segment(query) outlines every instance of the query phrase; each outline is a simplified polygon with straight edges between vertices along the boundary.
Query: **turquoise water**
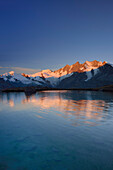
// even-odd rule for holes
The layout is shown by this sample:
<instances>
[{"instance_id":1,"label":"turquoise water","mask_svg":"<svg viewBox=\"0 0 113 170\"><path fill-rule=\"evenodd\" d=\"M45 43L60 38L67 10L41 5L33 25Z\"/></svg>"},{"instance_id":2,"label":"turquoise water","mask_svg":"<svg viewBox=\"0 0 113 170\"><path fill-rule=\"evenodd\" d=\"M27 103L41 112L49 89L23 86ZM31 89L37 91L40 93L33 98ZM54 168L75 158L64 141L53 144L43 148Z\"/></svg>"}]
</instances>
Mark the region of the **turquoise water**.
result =
<instances>
[{"instance_id":1,"label":"turquoise water","mask_svg":"<svg viewBox=\"0 0 113 170\"><path fill-rule=\"evenodd\" d=\"M30 96L27 96L23 93L0 93L0 170L60 170L113 170L113 93L100 92L80 91L46 91L44 92L38 92L34 95Z\"/></svg>"}]
</instances>

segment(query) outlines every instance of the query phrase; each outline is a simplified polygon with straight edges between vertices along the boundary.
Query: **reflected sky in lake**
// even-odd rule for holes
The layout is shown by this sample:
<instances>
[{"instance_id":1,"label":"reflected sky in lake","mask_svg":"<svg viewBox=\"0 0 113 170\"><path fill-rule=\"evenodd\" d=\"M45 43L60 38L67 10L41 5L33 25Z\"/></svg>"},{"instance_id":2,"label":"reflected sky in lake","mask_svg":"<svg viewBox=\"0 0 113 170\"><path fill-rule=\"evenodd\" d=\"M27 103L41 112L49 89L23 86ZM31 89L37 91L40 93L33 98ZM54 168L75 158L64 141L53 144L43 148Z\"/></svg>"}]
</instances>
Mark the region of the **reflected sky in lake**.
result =
<instances>
[{"instance_id":1,"label":"reflected sky in lake","mask_svg":"<svg viewBox=\"0 0 113 170\"><path fill-rule=\"evenodd\" d=\"M84 91L45 91L41 92L37 92L36 94L29 96L24 93L0 93L0 169L7 170L21 170L25 169L30 170L55 170L94 170L98 169L107 170L113 170L113 93Z\"/></svg>"},{"instance_id":2,"label":"reflected sky in lake","mask_svg":"<svg viewBox=\"0 0 113 170\"><path fill-rule=\"evenodd\" d=\"M25 95L27 94L21 93L1 93L0 96L0 101L1 109L8 109L18 111L27 110L31 109L38 118L45 118L45 114L54 114L58 116L62 117L70 121L72 125L76 126L85 124L88 125L96 125L100 123L101 122L106 121L111 118L112 118L113 115L111 115L110 110L112 110L113 108L113 94L111 93L102 92L88 91L44 91L42 92L37 92L37 93L30 96Z\"/></svg>"}]
</instances>

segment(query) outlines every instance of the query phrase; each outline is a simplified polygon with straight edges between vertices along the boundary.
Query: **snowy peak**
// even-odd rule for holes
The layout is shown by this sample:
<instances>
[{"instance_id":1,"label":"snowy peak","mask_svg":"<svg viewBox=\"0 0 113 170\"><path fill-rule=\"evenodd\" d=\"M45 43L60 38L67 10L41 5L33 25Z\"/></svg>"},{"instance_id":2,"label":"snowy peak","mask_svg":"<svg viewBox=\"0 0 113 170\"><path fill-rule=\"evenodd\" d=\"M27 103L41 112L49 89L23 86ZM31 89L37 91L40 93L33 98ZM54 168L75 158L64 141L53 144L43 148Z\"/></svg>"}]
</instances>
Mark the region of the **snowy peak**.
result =
<instances>
[{"instance_id":1,"label":"snowy peak","mask_svg":"<svg viewBox=\"0 0 113 170\"><path fill-rule=\"evenodd\" d=\"M100 61L99 61L93 60L95 61L87 61L82 64L77 61L76 63L70 66L71 65L66 65L66 66L60 69L55 71L55 73L59 74L61 76L65 76L63 75L74 73L72 72L77 72L81 73L82 72L91 71L92 69L96 69L106 64L107 62L104 61L103 63Z\"/></svg>"},{"instance_id":2,"label":"snowy peak","mask_svg":"<svg viewBox=\"0 0 113 170\"><path fill-rule=\"evenodd\" d=\"M81 73L86 72L88 72L92 70L92 69L95 70L96 73L96 69L97 69L102 66L106 64L105 60L104 62L93 60L95 61L87 61L82 64L78 61L74 64L70 66L70 65L67 64L67 65L62 68L61 68L57 70L53 71L49 69L45 70L43 70L40 72L30 75L28 75L28 77L35 78L35 79L40 77L41 78L42 78L47 81L53 86L55 86L62 80L70 76L75 72Z\"/></svg>"},{"instance_id":3,"label":"snowy peak","mask_svg":"<svg viewBox=\"0 0 113 170\"><path fill-rule=\"evenodd\" d=\"M48 70L43 70L40 72L30 75L28 76L33 77L37 77L38 76L43 77L47 78L45 77L50 77L52 72L50 69L46 69Z\"/></svg>"},{"instance_id":4,"label":"snowy peak","mask_svg":"<svg viewBox=\"0 0 113 170\"><path fill-rule=\"evenodd\" d=\"M74 72L78 73L82 73L86 72L86 76L85 81L87 81L89 80L98 73L99 70L98 70L100 66L106 65L106 64L105 60L104 62L93 60L95 61L87 61L82 64L77 61L76 63L72 65L68 65L68 64L62 68L61 68L57 70L53 71L49 69L45 70L43 70L40 72L34 74L28 75L23 73L19 74L18 74L13 71L11 71L8 73L3 74L1 77L2 78L6 81L12 82L17 84L20 83L28 85L40 85L50 87L57 87L60 83L63 80L70 77L74 74ZM92 71L93 69L93 73L92 75Z\"/></svg>"},{"instance_id":5,"label":"snowy peak","mask_svg":"<svg viewBox=\"0 0 113 170\"><path fill-rule=\"evenodd\" d=\"M113 68L112 64L109 64L105 62L101 63L92 63L86 62L85 64L88 66L87 69L90 69L92 70L91 71L87 71L79 73L77 72L73 73L72 76L69 77L60 82L59 86L57 87L60 87L62 89L82 89L103 88L104 86L113 85ZM99 68L96 69L91 69L93 67L95 68L97 67ZM97 66L101 66L99 67ZM97 65L94 65L95 64Z\"/></svg>"},{"instance_id":6,"label":"snowy peak","mask_svg":"<svg viewBox=\"0 0 113 170\"><path fill-rule=\"evenodd\" d=\"M67 64L67 65L62 68L61 68L57 70L53 71L49 70L51 69L43 70L40 72L30 75L27 76L31 77L37 77L37 76L45 78L52 78L50 77L58 78L63 77L70 74L74 72L82 73L83 72L91 71L92 69L96 69L106 64L107 62L104 61L104 62L99 61L95 60L93 61L87 61L82 64L77 61L75 64L71 65L71 66Z\"/></svg>"},{"instance_id":7,"label":"snowy peak","mask_svg":"<svg viewBox=\"0 0 113 170\"><path fill-rule=\"evenodd\" d=\"M14 71L10 71L9 73L10 75L14 75Z\"/></svg>"},{"instance_id":8,"label":"snowy peak","mask_svg":"<svg viewBox=\"0 0 113 170\"><path fill-rule=\"evenodd\" d=\"M5 73L4 72L3 76L10 76L14 75L14 71L9 71L11 72Z\"/></svg>"},{"instance_id":9,"label":"snowy peak","mask_svg":"<svg viewBox=\"0 0 113 170\"><path fill-rule=\"evenodd\" d=\"M1 78L5 80L6 81L13 83L20 84L20 83L24 85L34 85L32 86L37 85L42 85L43 83L43 85L47 83L40 77L35 78L29 77L27 74L21 73L22 74L16 73L13 71L10 72L6 73L2 75L1 74Z\"/></svg>"},{"instance_id":10,"label":"snowy peak","mask_svg":"<svg viewBox=\"0 0 113 170\"><path fill-rule=\"evenodd\" d=\"M92 69L96 69L106 64L108 62L103 61L105 62L101 62L100 60L100 62L96 60L89 62L90 61L86 61L84 64L84 71L91 71Z\"/></svg>"},{"instance_id":11,"label":"snowy peak","mask_svg":"<svg viewBox=\"0 0 113 170\"><path fill-rule=\"evenodd\" d=\"M106 62L104 61L103 63L100 61L95 60L93 61L89 62L91 61L86 61L84 64L90 67L98 67L102 66L108 62Z\"/></svg>"}]
</instances>

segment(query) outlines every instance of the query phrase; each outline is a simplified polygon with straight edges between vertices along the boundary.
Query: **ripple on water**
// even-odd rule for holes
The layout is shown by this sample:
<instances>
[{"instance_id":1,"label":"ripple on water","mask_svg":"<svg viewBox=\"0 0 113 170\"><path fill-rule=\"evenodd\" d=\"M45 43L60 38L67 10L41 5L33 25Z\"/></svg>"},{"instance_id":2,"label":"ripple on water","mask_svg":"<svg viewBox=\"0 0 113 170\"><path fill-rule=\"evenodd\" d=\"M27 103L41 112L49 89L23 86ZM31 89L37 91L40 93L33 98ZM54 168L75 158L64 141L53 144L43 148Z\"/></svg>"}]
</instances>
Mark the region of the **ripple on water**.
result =
<instances>
[{"instance_id":1,"label":"ripple on water","mask_svg":"<svg viewBox=\"0 0 113 170\"><path fill-rule=\"evenodd\" d=\"M38 169L45 170L51 169L64 170L68 169L71 170L75 169L86 170L90 169L93 170L97 169L108 170L113 170L113 122L113 95L107 93L93 92L85 92L66 91L52 92L47 92L41 92L27 98L23 93L19 93L20 95L13 93L7 95L2 98L0 105L2 109L0 112L0 121L1 119L0 126L0 170L25 170L34 170ZM13 101L14 105L9 105L11 104L10 100Z\"/></svg>"}]
</instances>

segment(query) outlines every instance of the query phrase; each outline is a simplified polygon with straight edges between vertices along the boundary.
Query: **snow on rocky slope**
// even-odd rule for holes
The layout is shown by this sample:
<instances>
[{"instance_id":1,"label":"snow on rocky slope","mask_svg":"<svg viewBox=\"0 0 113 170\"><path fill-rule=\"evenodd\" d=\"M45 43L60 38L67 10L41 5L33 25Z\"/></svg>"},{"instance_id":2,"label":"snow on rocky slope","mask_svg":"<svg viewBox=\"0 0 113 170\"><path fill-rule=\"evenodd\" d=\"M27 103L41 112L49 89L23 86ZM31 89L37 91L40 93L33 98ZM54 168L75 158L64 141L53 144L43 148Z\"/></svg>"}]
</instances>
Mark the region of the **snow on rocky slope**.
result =
<instances>
[{"instance_id":1,"label":"snow on rocky slope","mask_svg":"<svg viewBox=\"0 0 113 170\"><path fill-rule=\"evenodd\" d=\"M88 81L89 80L99 72L99 70L98 68L105 65L106 64L105 60L104 62L97 61L96 60L92 61L86 61L85 63L81 64L78 62L70 66L71 65L66 65L66 66L55 71L49 70L51 69L43 70L40 72L33 74L29 75L22 73L23 74L18 74L13 71L9 72L10 73L6 73L2 75L1 74L1 78L6 81L8 81L12 83L16 83L20 82L25 85L30 85L28 84L37 85L51 87L57 87L60 83L63 80L72 76L75 72L79 73L83 73L85 72L86 77L84 81ZM93 73L92 75L92 71L93 69Z\"/></svg>"},{"instance_id":2,"label":"snow on rocky slope","mask_svg":"<svg viewBox=\"0 0 113 170\"><path fill-rule=\"evenodd\" d=\"M11 72L3 74L2 76L1 74L1 78L2 78L6 81L14 82L14 83L18 82L19 83L20 82L27 85L30 84L42 85L41 84L41 82L44 83L44 80L43 79L39 77L39 79L37 78L38 79L33 79L27 76L23 76L26 74L18 74L13 72L15 71L11 71Z\"/></svg>"},{"instance_id":3,"label":"snow on rocky slope","mask_svg":"<svg viewBox=\"0 0 113 170\"><path fill-rule=\"evenodd\" d=\"M104 86L113 85L113 66L110 64L106 63L106 64L94 70L93 68L91 71L78 73L79 72L75 72L69 77L64 79L59 83L58 88L63 89L79 89L83 88L81 89L92 88L99 88Z\"/></svg>"},{"instance_id":4,"label":"snow on rocky slope","mask_svg":"<svg viewBox=\"0 0 113 170\"><path fill-rule=\"evenodd\" d=\"M98 68L106 64L107 62L104 61L104 62L93 60L95 61L86 61L85 63L81 64L78 62L74 63L76 64L71 65L71 66L67 64L66 66L62 68L55 71L52 71L48 69L47 70L43 70L40 72L30 75L27 76L32 77L36 77L36 78L40 76L41 77L45 78L48 82L49 81L52 86L54 86L58 85L60 81L66 78L71 76L74 72L82 73L83 72L87 72L86 75L87 73L87 77L86 81L91 78L91 76L90 72L93 68L95 70L94 73L95 75L98 71Z\"/></svg>"}]
</instances>

